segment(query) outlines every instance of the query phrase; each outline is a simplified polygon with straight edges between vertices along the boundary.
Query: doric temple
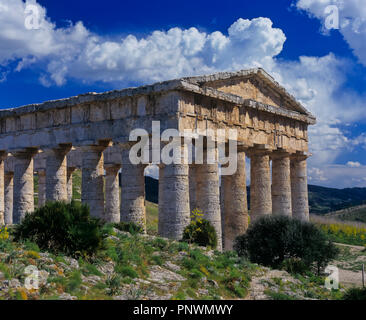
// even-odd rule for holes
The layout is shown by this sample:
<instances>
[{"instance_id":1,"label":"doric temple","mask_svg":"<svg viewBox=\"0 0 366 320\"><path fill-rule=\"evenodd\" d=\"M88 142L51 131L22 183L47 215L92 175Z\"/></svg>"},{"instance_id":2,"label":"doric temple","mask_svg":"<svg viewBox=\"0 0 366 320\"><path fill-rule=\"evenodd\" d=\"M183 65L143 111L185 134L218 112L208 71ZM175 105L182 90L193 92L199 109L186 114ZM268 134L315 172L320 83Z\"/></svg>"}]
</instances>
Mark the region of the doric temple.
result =
<instances>
[{"instance_id":1,"label":"doric temple","mask_svg":"<svg viewBox=\"0 0 366 320\"><path fill-rule=\"evenodd\" d=\"M237 140L237 171L233 174L220 177L219 163L187 164L160 164L159 169L159 234L165 238L180 239L183 231L190 221L191 211L195 208L202 210L205 216L214 226L219 240L219 248L231 250L235 237L245 232L248 225L248 213L246 181L246 157L250 158L250 215L251 221L265 215L273 214L290 216L303 220L309 220L306 160L308 156L308 125L315 124L315 118L265 71L259 68L230 73L219 73L211 75L178 79L145 86L101 93L90 93L69 98L0 111L0 222L8 224L19 223L26 213L34 211L34 175L38 176L38 205L42 206L47 201L70 201L72 196L72 173L77 168L82 170L82 202L89 205L92 215L110 222L124 221L145 224L145 200L144 171L147 164L132 165L129 158L129 151L134 142L129 141L130 131L141 127L151 134L153 121L160 121L160 131L171 128L181 131L185 129L199 130L236 129L238 133ZM121 169L121 193L119 187L118 174Z\"/></svg>"}]
</instances>

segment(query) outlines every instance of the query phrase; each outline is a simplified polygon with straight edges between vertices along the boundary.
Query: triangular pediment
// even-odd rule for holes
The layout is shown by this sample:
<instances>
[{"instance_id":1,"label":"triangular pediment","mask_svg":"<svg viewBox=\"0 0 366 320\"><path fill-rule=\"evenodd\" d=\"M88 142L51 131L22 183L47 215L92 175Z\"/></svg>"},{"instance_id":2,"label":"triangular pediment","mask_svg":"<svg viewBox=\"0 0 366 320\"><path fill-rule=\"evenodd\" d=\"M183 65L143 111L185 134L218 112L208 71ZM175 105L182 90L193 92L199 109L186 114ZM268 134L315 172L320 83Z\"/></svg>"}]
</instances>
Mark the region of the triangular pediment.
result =
<instances>
[{"instance_id":1,"label":"triangular pediment","mask_svg":"<svg viewBox=\"0 0 366 320\"><path fill-rule=\"evenodd\" d=\"M255 69L244 70L237 72L224 72L206 76L185 78L187 81L197 84L203 88L212 88L227 93L239 96L245 99L253 100L264 104L297 112L305 115L312 116L300 103L281 86L265 71L259 67Z\"/></svg>"}]
</instances>

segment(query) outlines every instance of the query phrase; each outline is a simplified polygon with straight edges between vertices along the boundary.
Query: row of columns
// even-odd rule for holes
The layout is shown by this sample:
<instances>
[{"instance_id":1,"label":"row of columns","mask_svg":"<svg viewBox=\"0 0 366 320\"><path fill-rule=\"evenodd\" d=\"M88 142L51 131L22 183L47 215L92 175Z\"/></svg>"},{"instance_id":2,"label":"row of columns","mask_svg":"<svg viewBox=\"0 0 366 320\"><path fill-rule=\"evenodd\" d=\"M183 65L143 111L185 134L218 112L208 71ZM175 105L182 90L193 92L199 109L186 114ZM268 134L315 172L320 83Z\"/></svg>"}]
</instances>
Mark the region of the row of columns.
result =
<instances>
[{"instance_id":1,"label":"row of columns","mask_svg":"<svg viewBox=\"0 0 366 320\"><path fill-rule=\"evenodd\" d=\"M307 187L306 156L289 154L284 152L253 149L248 151L243 149L238 151L237 171L232 176L222 176L221 185L221 204L220 198L219 165L205 162L198 165L178 164L160 165L159 176L159 235L176 240L181 238L185 227L190 223L192 209L199 208L215 228L218 238L218 249L231 250L236 237L244 233L248 226L248 212L246 184L246 154L251 158L251 188L250 199L251 207L250 216L252 221L269 214L290 216L303 220L309 220ZM109 222L132 222L146 226L144 171L146 165L132 165L129 160L129 149L122 150L122 164L104 164L103 155L106 146L82 146L82 202L89 205L92 215ZM7 224L18 223L23 219L26 213L34 211L33 159L37 150L27 150L14 153L15 162L13 173L7 172L4 176L4 163L5 155L0 154L0 192L5 196L0 198L0 221ZM72 147L66 145L46 151L46 169L38 171L39 207L50 201L72 201L72 174L75 168L67 168L67 154ZM123 167L121 202L119 189L118 172ZM272 178L270 167L272 159ZM207 159L204 151L203 160Z\"/></svg>"}]
</instances>

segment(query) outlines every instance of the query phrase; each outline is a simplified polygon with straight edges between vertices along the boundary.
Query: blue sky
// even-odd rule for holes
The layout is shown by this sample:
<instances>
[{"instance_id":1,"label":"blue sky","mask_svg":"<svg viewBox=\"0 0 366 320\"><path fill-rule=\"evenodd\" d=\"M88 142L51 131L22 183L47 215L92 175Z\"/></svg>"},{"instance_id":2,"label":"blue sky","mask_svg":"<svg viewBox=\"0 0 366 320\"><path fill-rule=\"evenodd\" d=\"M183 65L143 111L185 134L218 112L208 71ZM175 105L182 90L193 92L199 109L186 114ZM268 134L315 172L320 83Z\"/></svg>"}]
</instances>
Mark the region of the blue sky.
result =
<instances>
[{"instance_id":1,"label":"blue sky","mask_svg":"<svg viewBox=\"0 0 366 320\"><path fill-rule=\"evenodd\" d=\"M319 0L197 1L126 1L106 0L102 1L54 0L0 0L0 107L6 108L66 97L92 91L99 92L189 75L260 66L268 71L313 113L318 117L318 124L310 129L311 150L314 155L309 162L309 183L335 187L366 186L366 46L366 9L363 0ZM28 4L37 7L39 27L31 30L24 28L25 11ZM325 10L331 5L338 9L339 29L326 29L326 21L330 14Z\"/></svg>"}]
</instances>

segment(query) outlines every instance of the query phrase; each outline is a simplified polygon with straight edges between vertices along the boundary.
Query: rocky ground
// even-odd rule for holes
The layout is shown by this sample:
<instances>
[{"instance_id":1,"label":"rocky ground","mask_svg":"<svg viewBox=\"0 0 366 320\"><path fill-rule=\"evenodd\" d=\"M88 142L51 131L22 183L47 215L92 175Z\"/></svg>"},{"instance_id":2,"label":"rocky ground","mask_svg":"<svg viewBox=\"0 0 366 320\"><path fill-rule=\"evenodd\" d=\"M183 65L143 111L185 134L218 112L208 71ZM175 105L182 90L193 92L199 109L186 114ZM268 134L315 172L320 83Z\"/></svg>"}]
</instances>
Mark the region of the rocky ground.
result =
<instances>
[{"instance_id":1,"label":"rocky ground","mask_svg":"<svg viewBox=\"0 0 366 320\"><path fill-rule=\"evenodd\" d=\"M66 300L89 299L112 299L116 300L137 299L243 299L250 300L273 299L339 299L340 292L332 293L324 288L324 278L314 277L292 276L285 271L273 270L249 263L232 253L225 254L199 247L146 235L133 235L113 229L106 241L105 249L95 257L79 259L42 252L32 243L17 244L9 240L0 242L0 299L51 299ZM26 288L29 275L29 265L38 269L38 289Z\"/></svg>"},{"instance_id":2,"label":"rocky ground","mask_svg":"<svg viewBox=\"0 0 366 320\"><path fill-rule=\"evenodd\" d=\"M352 286L361 287L362 285L362 264L364 264L366 270L366 248L361 246L356 246L341 244L337 244L341 251L341 252L337 260L332 263L339 268L339 275L340 281L344 287L354 287Z\"/></svg>"}]
</instances>

